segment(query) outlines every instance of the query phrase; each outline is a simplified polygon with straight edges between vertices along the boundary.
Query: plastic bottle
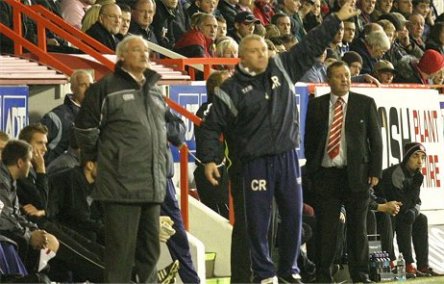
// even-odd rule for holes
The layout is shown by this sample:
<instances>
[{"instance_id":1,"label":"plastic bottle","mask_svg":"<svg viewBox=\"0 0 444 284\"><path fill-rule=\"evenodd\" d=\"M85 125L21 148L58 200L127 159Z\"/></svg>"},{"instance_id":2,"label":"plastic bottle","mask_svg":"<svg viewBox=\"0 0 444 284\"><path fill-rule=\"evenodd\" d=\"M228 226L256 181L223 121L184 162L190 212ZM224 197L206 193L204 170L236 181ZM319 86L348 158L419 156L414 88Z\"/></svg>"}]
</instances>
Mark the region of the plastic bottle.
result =
<instances>
[{"instance_id":1,"label":"plastic bottle","mask_svg":"<svg viewBox=\"0 0 444 284\"><path fill-rule=\"evenodd\" d=\"M399 253L399 256L397 262L397 280L400 281L406 281L406 265L405 260L402 253Z\"/></svg>"}]
</instances>

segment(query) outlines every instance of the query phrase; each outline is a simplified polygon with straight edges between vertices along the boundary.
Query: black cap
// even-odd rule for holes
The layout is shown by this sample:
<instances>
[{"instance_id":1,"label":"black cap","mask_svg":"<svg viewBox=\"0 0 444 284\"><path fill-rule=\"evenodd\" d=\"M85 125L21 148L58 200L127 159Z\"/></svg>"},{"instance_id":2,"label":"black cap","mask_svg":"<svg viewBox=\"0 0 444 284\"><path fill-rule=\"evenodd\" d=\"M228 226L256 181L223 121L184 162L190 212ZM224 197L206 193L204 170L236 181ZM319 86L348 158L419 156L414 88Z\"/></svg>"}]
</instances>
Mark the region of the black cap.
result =
<instances>
[{"instance_id":1,"label":"black cap","mask_svg":"<svg viewBox=\"0 0 444 284\"><path fill-rule=\"evenodd\" d=\"M235 17L234 21L237 23L253 23L258 24L261 22L256 18L255 18L253 14L251 12L247 11L243 11L243 12L238 13Z\"/></svg>"},{"instance_id":2,"label":"black cap","mask_svg":"<svg viewBox=\"0 0 444 284\"><path fill-rule=\"evenodd\" d=\"M408 161L411 155L418 151L422 152L425 154L426 154L426 150L424 146L420 143L416 142L410 142L412 143L407 143L404 147L404 154L402 162L405 163Z\"/></svg>"}]
</instances>

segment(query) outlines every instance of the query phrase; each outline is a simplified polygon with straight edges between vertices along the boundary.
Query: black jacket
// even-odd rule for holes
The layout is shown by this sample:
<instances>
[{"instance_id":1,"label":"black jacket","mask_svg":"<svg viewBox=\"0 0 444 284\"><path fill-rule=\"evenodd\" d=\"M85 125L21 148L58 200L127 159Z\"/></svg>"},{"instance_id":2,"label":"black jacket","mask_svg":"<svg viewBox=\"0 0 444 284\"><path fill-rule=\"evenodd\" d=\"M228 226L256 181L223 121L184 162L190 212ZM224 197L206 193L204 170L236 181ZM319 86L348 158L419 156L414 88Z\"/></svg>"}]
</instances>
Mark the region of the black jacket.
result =
<instances>
[{"instance_id":1,"label":"black jacket","mask_svg":"<svg viewBox=\"0 0 444 284\"><path fill-rule=\"evenodd\" d=\"M52 176L49 181L50 187L50 199L48 207L48 216L50 220L59 222L64 225L76 231L89 239L95 241L103 236L103 215L102 208L98 202L91 199L91 193L94 185L89 183L83 173L83 169L79 166L63 171Z\"/></svg>"},{"instance_id":2,"label":"black jacket","mask_svg":"<svg viewBox=\"0 0 444 284\"><path fill-rule=\"evenodd\" d=\"M166 7L162 0L156 0L156 12L153 21L151 25L155 36L159 44L164 47L169 49L173 49L174 45L179 38L188 30L189 26L189 19L184 10L180 1L179 1L177 6L175 10L170 9Z\"/></svg>"},{"instance_id":3,"label":"black jacket","mask_svg":"<svg viewBox=\"0 0 444 284\"><path fill-rule=\"evenodd\" d=\"M36 173L34 169L31 167L28 177L17 180L17 192L21 205L31 204L35 206L38 210L45 210L47 205L48 197L48 181L46 173Z\"/></svg>"},{"instance_id":4,"label":"black jacket","mask_svg":"<svg viewBox=\"0 0 444 284\"><path fill-rule=\"evenodd\" d=\"M287 52L282 53L270 60L267 68L263 73L252 76L245 73L237 66L235 74L224 82L220 89L216 89L216 95L211 109L205 121L201 127L201 132L206 139L197 145L198 154L204 163L218 160L220 147L219 136L223 132L228 144L230 154L244 161L248 161L263 156L283 153L296 148L299 144L299 115L297 107L297 98L294 92L294 85L315 62L317 57L321 55L338 30L340 21L335 15L326 18L325 23L307 35L306 38Z\"/></svg>"},{"instance_id":5,"label":"black jacket","mask_svg":"<svg viewBox=\"0 0 444 284\"><path fill-rule=\"evenodd\" d=\"M118 41L117 37L116 37L110 33L104 28L102 24L101 25L98 21L90 27L86 32L88 35L100 42L115 52Z\"/></svg>"}]
</instances>

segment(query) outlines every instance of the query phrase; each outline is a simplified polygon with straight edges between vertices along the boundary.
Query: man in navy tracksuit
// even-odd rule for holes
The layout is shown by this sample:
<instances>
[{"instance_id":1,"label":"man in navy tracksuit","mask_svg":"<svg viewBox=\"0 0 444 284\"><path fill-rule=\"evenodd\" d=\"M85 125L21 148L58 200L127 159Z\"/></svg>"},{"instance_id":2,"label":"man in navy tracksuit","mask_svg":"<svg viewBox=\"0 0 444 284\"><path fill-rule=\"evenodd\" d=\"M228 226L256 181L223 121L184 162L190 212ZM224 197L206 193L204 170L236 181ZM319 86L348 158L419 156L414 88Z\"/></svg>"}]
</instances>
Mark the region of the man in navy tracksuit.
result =
<instances>
[{"instance_id":1,"label":"man in navy tracksuit","mask_svg":"<svg viewBox=\"0 0 444 284\"><path fill-rule=\"evenodd\" d=\"M216 89L216 97L201 130L206 138L198 147L199 155L205 164L205 174L210 183L217 184L219 176L216 163L219 144L219 135L223 133L228 145L231 158L240 162L240 172L244 190L246 218L254 282L275 283L279 281L287 283L300 283L300 278L296 260L300 245L302 206L302 200L300 172L296 150L299 140L299 118L294 90L294 84L314 63L334 37L342 21L357 14L353 6L348 1L339 12L326 18L322 25L307 35L305 39L287 52L282 53L272 59L268 59L268 49L263 38L253 35L243 38L239 48L240 63L236 68L235 74L224 82L220 89ZM281 219L282 233L278 241L280 252L279 268L276 273L270 254L267 237L270 221L272 198L276 199Z\"/></svg>"}]
</instances>

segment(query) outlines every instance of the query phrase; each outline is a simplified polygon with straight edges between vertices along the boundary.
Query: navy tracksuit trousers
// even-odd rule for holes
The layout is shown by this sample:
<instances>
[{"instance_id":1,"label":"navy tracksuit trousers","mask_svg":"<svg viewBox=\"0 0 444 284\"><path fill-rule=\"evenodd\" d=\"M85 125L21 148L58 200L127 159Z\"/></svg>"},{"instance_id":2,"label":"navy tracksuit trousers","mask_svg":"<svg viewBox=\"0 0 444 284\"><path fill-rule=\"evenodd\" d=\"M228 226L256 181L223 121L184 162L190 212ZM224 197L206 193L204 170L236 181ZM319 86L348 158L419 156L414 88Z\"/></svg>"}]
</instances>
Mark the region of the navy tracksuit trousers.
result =
<instances>
[{"instance_id":1,"label":"navy tracksuit trousers","mask_svg":"<svg viewBox=\"0 0 444 284\"><path fill-rule=\"evenodd\" d=\"M254 281L258 281L272 277L276 275L269 248L268 233L271 220L272 202L275 197L281 219L281 233L277 241L279 249L279 266L277 276L287 277L300 272L297 263L297 257L299 253L301 242L302 210L302 194L300 169L296 149L284 153L255 159L245 164L243 168L245 204L247 227L250 244L252 266Z\"/></svg>"},{"instance_id":2,"label":"navy tracksuit trousers","mask_svg":"<svg viewBox=\"0 0 444 284\"><path fill-rule=\"evenodd\" d=\"M161 215L169 216L174 222L173 228L176 232L167 242L168 249L173 260L179 260L180 264L178 273L184 283L200 283L200 280L194 268L190 252L190 249L179 206L175 195L176 193L174 185L171 179L168 179L165 199L161 206Z\"/></svg>"}]
</instances>

